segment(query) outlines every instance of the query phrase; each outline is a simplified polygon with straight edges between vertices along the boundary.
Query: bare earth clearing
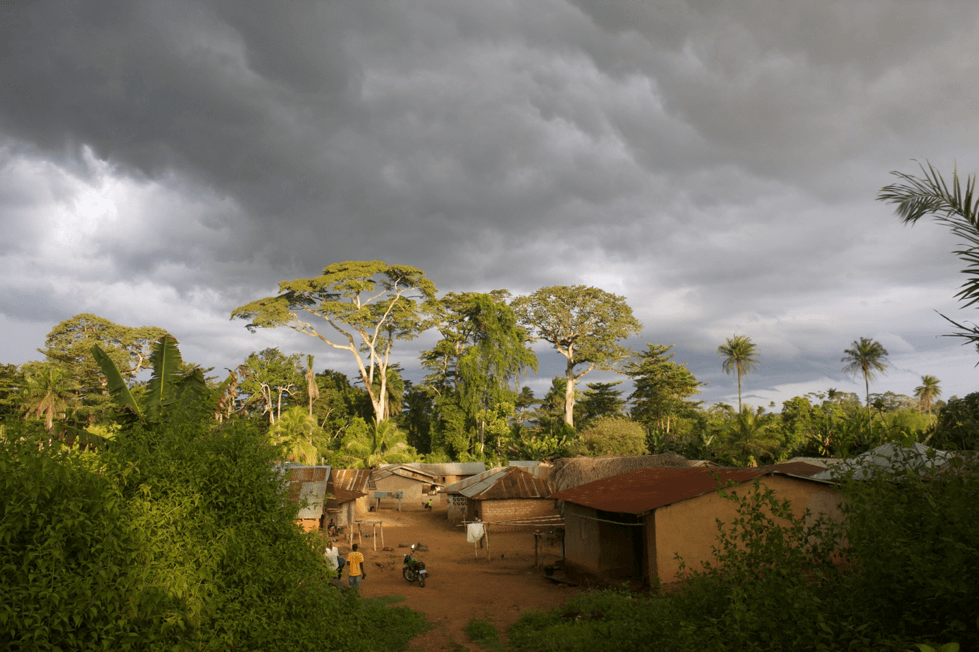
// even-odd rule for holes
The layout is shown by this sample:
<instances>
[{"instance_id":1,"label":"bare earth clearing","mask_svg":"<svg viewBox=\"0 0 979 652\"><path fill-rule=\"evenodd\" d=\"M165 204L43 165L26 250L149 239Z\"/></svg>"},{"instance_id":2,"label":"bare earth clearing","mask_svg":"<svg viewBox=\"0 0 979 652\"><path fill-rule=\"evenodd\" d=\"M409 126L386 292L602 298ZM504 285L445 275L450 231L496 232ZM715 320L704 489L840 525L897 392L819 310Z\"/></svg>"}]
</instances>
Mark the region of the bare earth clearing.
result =
<instances>
[{"instance_id":1,"label":"bare earth clearing","mask_svg":"<svg viewBox=\"0 0 979 652\"><path fill-rule=\"evenodd\" d=\"M387 505L382 505L380 512L370 516L384 522L384 546L395 549L383 552L379 531L374 551L374 539L364 537L360 547L365 557L366 578L361 587L363 597L402 596L406 599L393 604L406 606L425 615L434 628L412 640L409 649L421 652L453 652L484 649L470 642L463 628L474 618L494 623L505 639L507 629L527 610L548 608L562 603L577 593L577 588L555 583L545 578L543 569L534 567L534 536L532 531L508 532L489 530L491 559L487 561L485 549L480 549L478 560L474 554L474 544L467 542L464 528L447 523L445 509L429 512L416 505L404 505L401 513ZM424 589L402 578L403 554L408 550L398 545L424 542L430 550L416 554L429 570L429 578ZM544 562L548 564L560 558L561 548L559 543L545 550ZM337 544L343 557L350 551L346 538L342 536ZM370 526L365 526L364 533L370 533ZM346 584L346 573L341 580Z\"/></svg>"}]
</instances>

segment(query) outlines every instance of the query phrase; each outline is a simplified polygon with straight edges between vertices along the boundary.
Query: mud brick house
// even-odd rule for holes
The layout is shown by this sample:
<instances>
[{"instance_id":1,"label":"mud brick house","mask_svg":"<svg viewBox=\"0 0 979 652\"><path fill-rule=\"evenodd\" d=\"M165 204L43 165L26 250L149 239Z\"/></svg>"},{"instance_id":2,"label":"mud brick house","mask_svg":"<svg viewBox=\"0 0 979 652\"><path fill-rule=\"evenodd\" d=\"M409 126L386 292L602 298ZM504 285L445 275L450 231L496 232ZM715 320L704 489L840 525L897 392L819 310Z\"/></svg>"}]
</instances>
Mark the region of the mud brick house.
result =
<instances>
[{"instance_id":1,"label":"mud brick house","mask_svg":"<svg viewBox=\"0 0 979 652\"><path fill-rule=\"evenodd\" d=\"M412 466L402 464L384 466L374 470L372 474L372 480L377 491L384 492L403 492L403 502L409 505L415 504L419 505L435 494L440 485L439 476Z\"/></svg>"},{"instance_id":2,"label":"mud brick house","mask_svg":"<svg viewBox=\"0 0 979 652\"><path fill-rule=\"evenodd\" d=\"M718 481L746 485L756 480L775 491L777 498L789 500L796 515L801 516L808 508L811 513L839 518L838 505L842 498L831 483L772 469L722 469L649 467L595 481L552 494L552 498L562 500L565 524L566 569L574 574L592 576L608 583L624 578L641 579L647 583L676 581L679 570L678 554L690 569L698 569L713 557L712 547L716 542L718 520L729 524L736 515L736 504L717 494Z\"/></svg>"},{"instance_id":3,"label":"mud brick house","mask_svg":"<svg viewBox=\"0 0 979 652\"><path fill-rule=\"evenodd\" d=\"M446 486L439 493L443 498L447 508L447 518L450 523L458 523L466 520L467 506L467 497L461 493L463 489L499 474L506 467L496 467L492 469L484 471Z\"/></svg>"},{"instance_id":4,"label":"mud brick house","mask_svg":"<svg viewBox=\"0 0 979 652\"><path fill-rule=\"evenodd\" d=\"M330 466L307 466L291 463L285 463L282 468L287 486L287 493L290 500L299 506L297 517L299 524L307 531L316 531L321 527L328 479L330 475Z\"/></svg>"},{"instance_id":5,"label":"mud brick house","mask_svg":"<svg viewBox=\"0 0 979 652\"><path fill-rule=\"evenodd\" d=\"M371 471L367 469L332 469L327 486L326 519L328 523L331 519L337 527L345 527L367 515L369 510L369 494L374 488L371 479Z\"/></svg>"},{"instance_id":6,"label":"mud brick house","mask_svg":"<svg viewBox=\"0 0 979 652\"><path fill-rule=\"evenodd\" d=\"M546 467L531 469L516 467L503 467L472 478L468 485L458 489L458 495L465 499L465 520L479 519L486 523L496 524L493 530L530 528L539 527L540 523L548 520L552 522L559 519L560 513L556 503L550 496L552 490Z\"/></svg>"}]
</instances>

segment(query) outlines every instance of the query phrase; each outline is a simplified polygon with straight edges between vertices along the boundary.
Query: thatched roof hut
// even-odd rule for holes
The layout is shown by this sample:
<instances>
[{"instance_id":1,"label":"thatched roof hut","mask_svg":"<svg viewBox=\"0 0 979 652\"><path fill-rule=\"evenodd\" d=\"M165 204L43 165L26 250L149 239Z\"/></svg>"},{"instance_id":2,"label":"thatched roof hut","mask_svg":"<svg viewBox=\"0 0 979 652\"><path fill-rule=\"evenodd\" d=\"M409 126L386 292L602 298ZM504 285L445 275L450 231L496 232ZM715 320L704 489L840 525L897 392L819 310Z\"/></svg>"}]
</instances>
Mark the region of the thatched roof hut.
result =
<instances>
[{"instance_id":1,"label":"thatched roof hut","mask_svg":"<svg viewBox=\"0 0 979 652\"><path fill-rule=\"evenodd\" d=\"M690 467L691 463L683 456L671 453L664 454L637 456L615 456L563 458L556 460L550 472L550 479L555 492L563 491L583 484L643 468L656 467Z\"/></svg>"}]
</instances>

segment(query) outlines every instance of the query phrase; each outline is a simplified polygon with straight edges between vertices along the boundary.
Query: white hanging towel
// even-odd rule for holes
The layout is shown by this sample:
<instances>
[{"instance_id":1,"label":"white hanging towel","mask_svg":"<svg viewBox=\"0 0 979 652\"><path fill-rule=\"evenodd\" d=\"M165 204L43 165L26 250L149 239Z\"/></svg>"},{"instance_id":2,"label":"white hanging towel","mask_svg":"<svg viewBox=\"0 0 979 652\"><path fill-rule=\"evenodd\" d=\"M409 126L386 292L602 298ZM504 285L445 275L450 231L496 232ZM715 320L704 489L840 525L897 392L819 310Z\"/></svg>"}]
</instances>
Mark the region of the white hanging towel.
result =
<instances>
[{"instance_id":1,"label":"white hanging towel","mask_svg":"<svg viewBox=\"0 0 979 652\"><path fill-rule=\"evenodd\" d=\"M467 541L475 543L481 540L484 535L484 527L482 523L470 523L467 527Z\"/></svg>"}]
</instances>

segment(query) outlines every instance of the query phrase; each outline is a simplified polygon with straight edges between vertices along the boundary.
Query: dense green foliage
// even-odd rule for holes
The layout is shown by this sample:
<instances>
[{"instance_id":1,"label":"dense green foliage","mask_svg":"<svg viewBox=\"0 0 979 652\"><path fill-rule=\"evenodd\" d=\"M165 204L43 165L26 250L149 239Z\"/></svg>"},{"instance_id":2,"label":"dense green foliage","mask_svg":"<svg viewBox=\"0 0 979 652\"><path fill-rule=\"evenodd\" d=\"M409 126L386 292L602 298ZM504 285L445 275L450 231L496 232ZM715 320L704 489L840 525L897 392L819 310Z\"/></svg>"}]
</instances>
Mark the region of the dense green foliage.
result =
<instances>
[{"instance_id":1,"label":"dense green foliage","mask_svg":"<svg viewBox=\"0 0 979 652\"><path fill-rule=\"evenodd\" d=\"M619 591L590 591L549 612L525 614L509 632L511 644L519 650L554 651L628 650L775 651L862 649L904 651L920 644L936 648L955 641L965 650L979 647L979 587L974 580L979 570L979 466L964 466L960 458L950 472L928 477L910 469L845 484L844 525L792 517L790 507L763 487L725 493L738 503L738 517L719 532L715 562L701 572L690 572L675 590L642 596Z\"/></svg>"},{"instance_id":2,"label":"dense green foliage","mask_svg":"<svg viewBox=\"0 0 979 652\"><path fill-rule=\"evenodd\" d=\"M640 455L646 453L645 432L639 424L629 419L621 417L604 417L590 422L571 446L572 453L591 456L614 455Z\"/></svg>"},{"instance_id":3,"label":"dense green foliage","mask_svg":"<svg viewBox=\"0 0 979 652\"><path fill-rule=\"evenodd\" d=\"M122 431L109 451L81 454L59 446L39 446L37 440L7 428L0 446L0 473L5 498L0 516L0 647L13 650L96 649L180 650L231 649L253 650L398 649L421 627L416 618L385 609L367 613L354 592L343 594L328 583L329 575L313 537L302 532L295 524L295 506L285 499L284 487L275 464L277 452L253 424L239 421L215 431L207 422L188 423L177 419L151 428L138 424Z\"/></svg>"},{"instance_id":4,"label":"dense green foliage","mask_svg":"<svg viewBox=\"0 0 979 652\"><path fill-rule=\"evenodd\" d=\"M402 610L362 606L357 592L344 592L329 583L332 575L323 562L320 541L296 525L297 505L288 500L280 461L292 447L284 440L275 445L254 419L214 420L216 398L199 371L181 372L182 362L172 337L164 336L152 351L153 373L137 400L125 383L114 361L93 345L93 352L104 373L120 427L110 444L83 452L51 440L48 430L31 421L4 424L0 441L0 476L4 498L0 513L0 648L16 650L74 650L78 649L161 650L238 649L242 650L399 649L423 627L420 617ZM294 406L274 436L287 441L296 429L304 441L314 423L307 412Z\"/></svg>"}]
</instances>

